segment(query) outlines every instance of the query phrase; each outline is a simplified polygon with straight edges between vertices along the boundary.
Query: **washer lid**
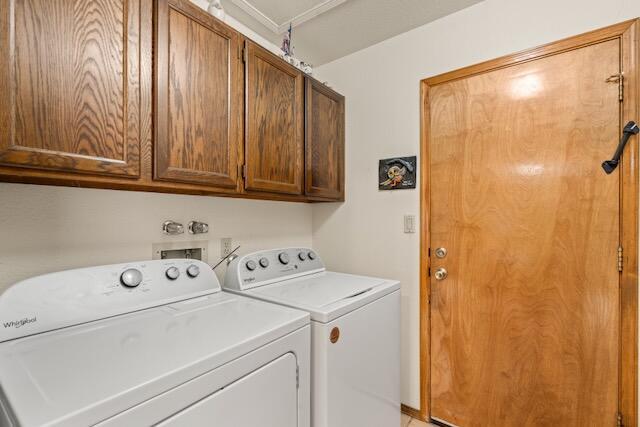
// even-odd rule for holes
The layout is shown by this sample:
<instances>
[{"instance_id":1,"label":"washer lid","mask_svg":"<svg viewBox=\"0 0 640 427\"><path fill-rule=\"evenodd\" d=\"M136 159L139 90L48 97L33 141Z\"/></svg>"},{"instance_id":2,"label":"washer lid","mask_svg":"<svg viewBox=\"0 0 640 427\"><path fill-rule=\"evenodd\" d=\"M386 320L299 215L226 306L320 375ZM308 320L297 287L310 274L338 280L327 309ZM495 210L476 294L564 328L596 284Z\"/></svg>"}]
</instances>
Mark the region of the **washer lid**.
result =
<instances>
[{"instance_id":1,"label":"washer lid","mask_svg":"<svg viewBox=\"0 0 640 427\"><path fill-rule=\"evenodd\" d=\"M399 282L384 279L332 272L322 272L253 289L245 293L258 298L309 311L313 320L327 322L347 313L387 294L399 289Z\"/></svg>"},{"instance_id":2,"label":"washer lid","mask_svg":"<svg viewBox=\"0 0 640 427\"><path fill-rule=\"evenodd\" d=\"M125 315L6 342L0 344L0 398L8 402L11 416L18 425L92 425L123 411L222 365L308 324L309 315L303 312L226 293L217 293L210 295ZM235 373L228 373L231 379Z\"/></svg>"}]
</instances>

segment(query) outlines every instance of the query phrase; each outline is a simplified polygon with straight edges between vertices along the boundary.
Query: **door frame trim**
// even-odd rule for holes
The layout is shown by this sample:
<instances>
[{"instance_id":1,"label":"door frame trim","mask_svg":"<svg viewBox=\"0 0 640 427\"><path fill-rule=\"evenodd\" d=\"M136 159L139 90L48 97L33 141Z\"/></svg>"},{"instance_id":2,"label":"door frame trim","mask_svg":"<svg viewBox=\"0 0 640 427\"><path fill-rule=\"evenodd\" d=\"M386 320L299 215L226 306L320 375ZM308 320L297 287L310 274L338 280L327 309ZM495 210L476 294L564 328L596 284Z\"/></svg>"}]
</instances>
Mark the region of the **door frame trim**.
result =
<instances>
[{"instance_id":1,"label":"door frame trim","mask_svg":"<svg viewBox=\"0 0 640 427\"><path fill-rule=\"evenodd\" d=\"M424 421L430 420L430 288L429 266L430 230L429 205L430 195L429 128L430 122L429 89L437 85L501 69L618 38L621 46L621 66L624 73L624 99L621 103L621 126L629 120L640 121L640 19L634 19L607 27L467 67L424 79L420 83L421 106L420 155L421 178L420 211L420 370L421 407L419 413ZM638 177L638 144L639 137L630 139L628 150L623 157L620 167L620 238L624 251L623 270L620 276L620 371L618 400L619 412L626 427L638 427L638 240L639 226L638 203L640 187Z\"/></svg>"}]
</instances>

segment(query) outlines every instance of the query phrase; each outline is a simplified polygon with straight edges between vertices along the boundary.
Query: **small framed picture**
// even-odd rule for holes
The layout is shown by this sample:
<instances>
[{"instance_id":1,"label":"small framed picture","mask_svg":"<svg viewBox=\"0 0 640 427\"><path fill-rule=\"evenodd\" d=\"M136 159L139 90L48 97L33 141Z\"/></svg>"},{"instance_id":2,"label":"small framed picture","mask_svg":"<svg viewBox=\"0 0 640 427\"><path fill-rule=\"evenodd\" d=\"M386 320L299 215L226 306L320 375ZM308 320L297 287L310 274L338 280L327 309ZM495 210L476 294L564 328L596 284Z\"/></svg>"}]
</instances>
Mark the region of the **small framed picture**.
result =
<instances>
[{"instance_id":1,"label":"small framed picture","mask_svg":"<svg viewBox=\"0 0 640 427\"><path fill-rule=\"evenodd\" d=\"M417 156L410 157L398 157L380 160L379 163L379 190L416 189L416 166Z\"/></svg>"}]
</instances>

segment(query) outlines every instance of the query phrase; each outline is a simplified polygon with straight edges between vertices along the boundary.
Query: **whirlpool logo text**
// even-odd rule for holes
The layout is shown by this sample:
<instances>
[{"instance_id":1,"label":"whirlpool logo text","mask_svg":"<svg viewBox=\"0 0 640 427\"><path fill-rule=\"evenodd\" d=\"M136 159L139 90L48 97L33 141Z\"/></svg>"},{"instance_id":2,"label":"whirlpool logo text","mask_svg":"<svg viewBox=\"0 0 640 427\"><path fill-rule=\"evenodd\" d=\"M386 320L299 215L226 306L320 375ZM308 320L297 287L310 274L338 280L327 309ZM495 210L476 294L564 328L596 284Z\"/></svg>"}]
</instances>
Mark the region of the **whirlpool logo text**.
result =
<instances>
[{"instance_id":1,"label":"whirlpool logo text","mask_svg":"<svg viewBox=\"0 0 640 427\"><path fill-rule=\"evenodd\" d=\"M9 328L20 328L25 325L36 322L37 318L35 316L31 318L28 317L20 320L15 321L3 322L4 329Z\"/></svg>"}]
</instances>

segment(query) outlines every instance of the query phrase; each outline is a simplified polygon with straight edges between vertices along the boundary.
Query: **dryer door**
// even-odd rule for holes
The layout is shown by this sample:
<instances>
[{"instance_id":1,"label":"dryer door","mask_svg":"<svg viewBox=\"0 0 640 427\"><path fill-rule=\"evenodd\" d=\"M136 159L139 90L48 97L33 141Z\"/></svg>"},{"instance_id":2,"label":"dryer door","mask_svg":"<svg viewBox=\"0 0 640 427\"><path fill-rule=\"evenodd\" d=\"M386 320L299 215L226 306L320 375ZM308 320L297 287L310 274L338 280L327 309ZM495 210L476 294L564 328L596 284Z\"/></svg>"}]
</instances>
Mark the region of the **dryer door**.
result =
<instances>
[{"instance_id":1,"label":"dryer door","mask_svg":"<svg viewBox=\"0 0 640 427\"><path fill-rule=\"evenodd\" d=\"M297 427L297 364L294 354L288 353L183 410L158 425L164 427L179 427L183 426L198 427L202 426L231 427Z\"/></svg>"}]
</instances>

